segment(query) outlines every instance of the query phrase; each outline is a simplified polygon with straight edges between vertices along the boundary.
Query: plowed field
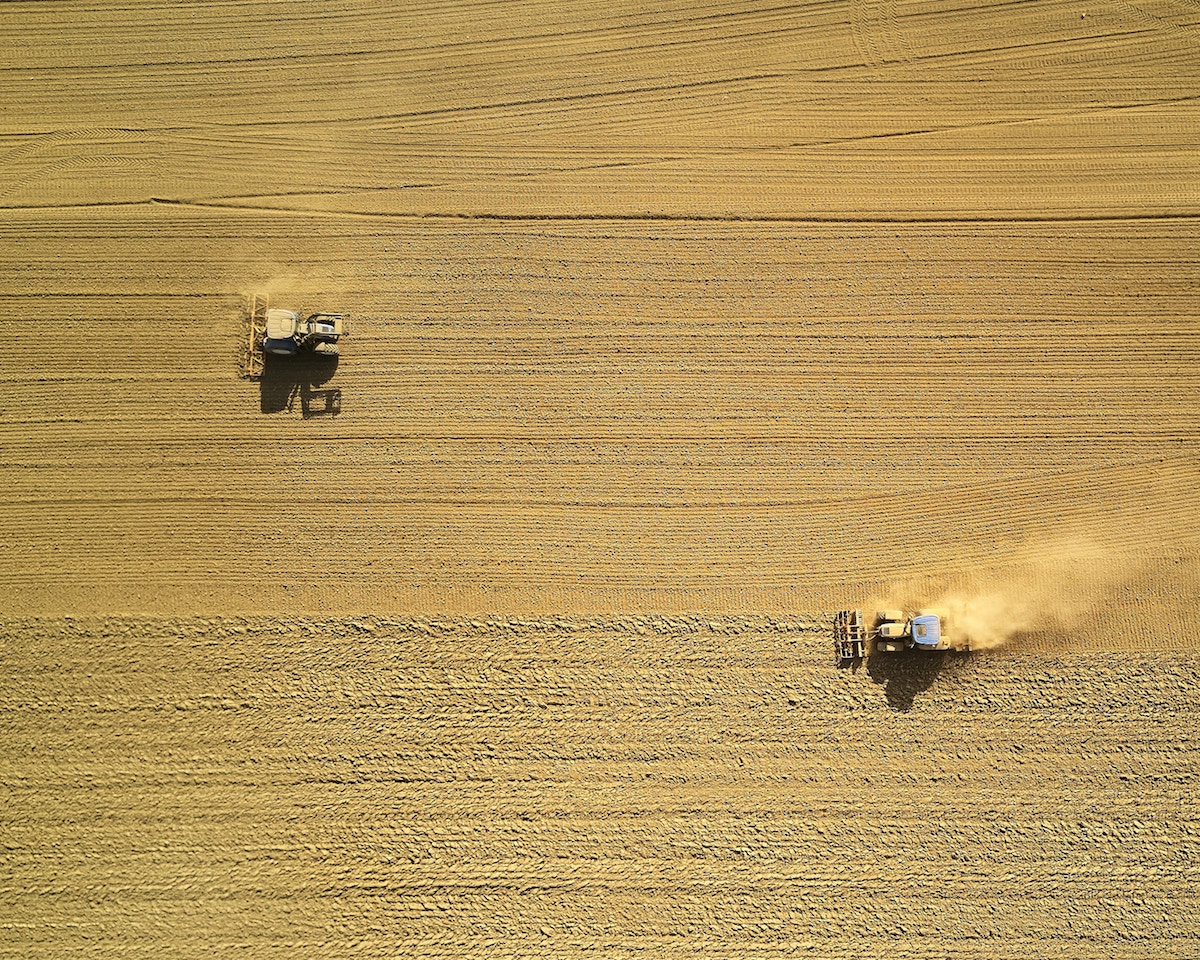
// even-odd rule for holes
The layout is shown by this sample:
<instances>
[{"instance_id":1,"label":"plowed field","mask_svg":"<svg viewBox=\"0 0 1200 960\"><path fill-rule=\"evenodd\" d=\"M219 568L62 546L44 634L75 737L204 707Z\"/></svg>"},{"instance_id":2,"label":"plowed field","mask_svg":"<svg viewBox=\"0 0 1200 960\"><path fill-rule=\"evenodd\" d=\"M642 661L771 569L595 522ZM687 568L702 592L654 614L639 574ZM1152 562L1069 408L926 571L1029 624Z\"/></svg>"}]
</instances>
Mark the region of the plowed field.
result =
<instances>
[{"instance_id":1,"label":"plowed field","mask_svg":"<svg viewBox=\"0 0 1200 960\"><path fill-rule=\"evenodd\" d=\"M593 956L1194 957L1200 954L1196 729L1200 587L1200 92L1200 10L1195 3L656 3L78 2L0 4L0 292L6 313L6 400L0 412L0 956ZM994 613L996 650L832 668L827 628L841 606L971 601ZM236 375L245 297L259 291L279 306L346 311L351 329L336 369L274 364L260 383Z\"/></svg>"}]
</instances>

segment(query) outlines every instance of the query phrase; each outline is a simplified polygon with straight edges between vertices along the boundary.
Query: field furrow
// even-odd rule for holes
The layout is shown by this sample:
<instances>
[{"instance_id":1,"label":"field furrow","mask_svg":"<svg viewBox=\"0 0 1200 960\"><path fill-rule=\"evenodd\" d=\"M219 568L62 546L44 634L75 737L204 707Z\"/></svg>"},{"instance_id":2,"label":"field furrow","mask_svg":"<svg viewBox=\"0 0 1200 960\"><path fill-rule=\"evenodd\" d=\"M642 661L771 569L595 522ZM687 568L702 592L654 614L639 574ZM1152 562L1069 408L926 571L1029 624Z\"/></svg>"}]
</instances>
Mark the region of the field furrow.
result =
<instances>
[{"instance_id":1,"label":"field furrow","mask_svg":"<svg viewBox=\"0 0 1200 960\"><path fill-rule=\"evenodd\" d=\"M770 0L418 0L403 4L258 0L17 0L0 11L0 290L6 375L0 440L0 957L892 957L903 960L1192 958L1200 954L1196 793L1200 583L1200 100L1197 2L853 0L786 6ZM832 664L832 620L846 609L939 609L972 633L972 653L874 654L850 670ZM247 301L257 294L288 310L347 314L341 357L270 361L260 381L239 377Z\"/></svg>"}]
</instances>

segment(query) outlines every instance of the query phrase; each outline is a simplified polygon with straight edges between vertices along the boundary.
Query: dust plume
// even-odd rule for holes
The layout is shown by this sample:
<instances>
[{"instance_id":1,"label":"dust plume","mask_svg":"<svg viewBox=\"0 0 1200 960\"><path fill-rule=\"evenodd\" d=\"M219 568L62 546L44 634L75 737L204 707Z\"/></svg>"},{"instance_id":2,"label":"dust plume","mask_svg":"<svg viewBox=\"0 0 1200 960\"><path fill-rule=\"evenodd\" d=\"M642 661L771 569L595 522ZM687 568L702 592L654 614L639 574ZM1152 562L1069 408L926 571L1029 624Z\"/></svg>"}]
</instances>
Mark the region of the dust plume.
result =
<instances>
[{"instance_id":1,"label":"dust plume","mask_svg":"<svg viewBox=\"0 0 1200 960\"><path fill-rule=\"evenodd\" d=\"M1028 544L1003 561L984 569L967 572L937 583L928 580L893 585L883 596L871 599L869 617L878 609L927 610L943 616L943 633L956 638L968 638L973 649L995 649L1019 635L1036 631L1067 633L1084 628L1091 617L1133 583L1146 568L1146 558L1107 548L1096 542L1077 537Z\"/></svg>"},{"instance_id":2,"label":"dust plume","mask_svg":"<svg viewBox=\"0 0 1200 960\"><path fill-rule=\"evenodd\" d=\"M266 295L273 301L277 299L294 299L298 297L315 294L320 295L327 293L331 287L335 285L334 279L325 273L311 270L302 275L295 272L286 272L276 265L274 269L265 269L261 280L255 282L241 293L245 296L256 294Z\"/></svg>"}]
</instances>

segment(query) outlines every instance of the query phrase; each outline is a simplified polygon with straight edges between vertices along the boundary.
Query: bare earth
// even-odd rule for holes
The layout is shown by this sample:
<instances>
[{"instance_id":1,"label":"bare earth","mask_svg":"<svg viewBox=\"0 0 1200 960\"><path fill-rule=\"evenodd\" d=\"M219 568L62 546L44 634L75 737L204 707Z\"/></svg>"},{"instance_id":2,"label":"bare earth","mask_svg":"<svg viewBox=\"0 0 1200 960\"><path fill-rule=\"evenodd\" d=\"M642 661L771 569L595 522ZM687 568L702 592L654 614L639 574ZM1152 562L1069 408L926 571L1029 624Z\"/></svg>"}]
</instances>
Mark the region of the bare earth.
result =
<instances>
[{"instance_id":1,"label":"bare earth","mask_svg":"<svg viewBox=\"0 0 1200 960\"><path fill-rule=\"evenodd\" d=\"M0 293L6 306L6 397L0 415L0 956L1177 957L1200 956L1200 818L1196 817L1200 582L1200 95L1200 9L1193 3L655 3L61 3L0 4ZM999 650L833 669L826 629L839 606L937 596L988 598L1012 627ZM331 380L237 379L237 336L246 294L266 291L277 305L348 312L352 331ZM322 415L307 399L340 389L340 413Z\"/></svg>"}]
</instances>

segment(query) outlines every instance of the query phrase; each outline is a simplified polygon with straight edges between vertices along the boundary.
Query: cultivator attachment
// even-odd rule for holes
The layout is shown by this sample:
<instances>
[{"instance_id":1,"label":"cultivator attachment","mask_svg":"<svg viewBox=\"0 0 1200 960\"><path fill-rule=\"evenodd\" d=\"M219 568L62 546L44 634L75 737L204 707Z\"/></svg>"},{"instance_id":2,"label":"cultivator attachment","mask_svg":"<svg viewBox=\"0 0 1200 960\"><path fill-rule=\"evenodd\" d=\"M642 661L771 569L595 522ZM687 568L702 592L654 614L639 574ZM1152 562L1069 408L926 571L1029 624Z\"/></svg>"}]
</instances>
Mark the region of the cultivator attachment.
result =
<instances>
[{"instance_id":1,"label":"cultivator attachment","mask_svg":"<svg viewBox=\"0 0 1200 960\"><path fill-rule=\"evenodd\" d=\"M836 613L833 626L835 657L839 665L859 663L866 655L866 646L867 638L861 610L853 610Z\"/></svg>"},{"instance_id":2,"label":"cultivator attachment","mask_svg":"<svg viewBox=\"0 0 1200 960\"><path fill-rule=\"evenodd\" d=\"M265 366L263 345L267 326L268 297L261 295L255 295L250 298L246 324L244 328L240 348L240 371L244 378L257 379L262 376Z\"/></svg>"}]
</instances>

